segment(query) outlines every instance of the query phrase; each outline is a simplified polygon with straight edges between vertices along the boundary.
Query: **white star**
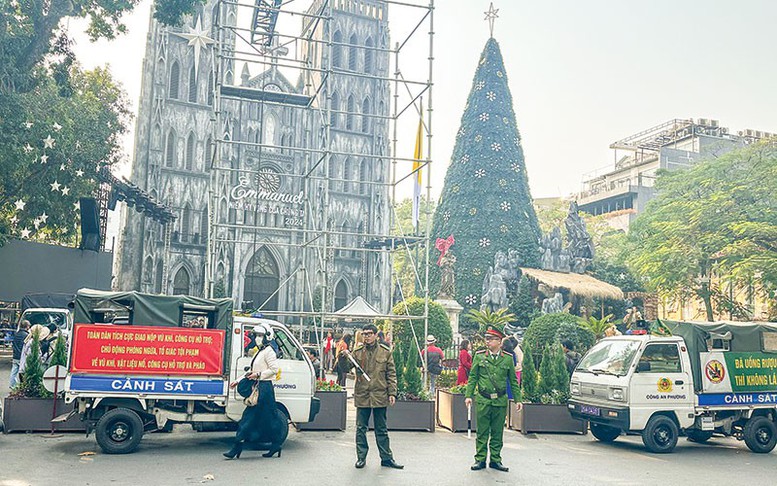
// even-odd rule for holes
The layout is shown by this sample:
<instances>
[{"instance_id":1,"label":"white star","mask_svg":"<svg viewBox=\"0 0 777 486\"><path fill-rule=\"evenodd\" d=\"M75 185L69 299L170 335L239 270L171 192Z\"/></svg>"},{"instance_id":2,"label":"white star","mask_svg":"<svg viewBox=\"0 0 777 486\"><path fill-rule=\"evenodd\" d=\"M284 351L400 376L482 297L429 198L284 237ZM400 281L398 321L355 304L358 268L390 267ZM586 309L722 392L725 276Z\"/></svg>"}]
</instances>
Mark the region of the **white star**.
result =
<instances>
[{"instance_id":1,"label":"white star","mask_svg":"<svg viewBox=\"0 0 777 486\"><path fill-rule=\"evenodd\" d=\"M45 211L44 213L43 213L36 219L39 219L41 223L46 223L48 218L48 216Z\"/></svg>"},{"instance_id":2,"label":"white star","mask_svg":"<svg viewBox=\"0 0 777 486\"><path fill-rule=\"evenodd\" d=\"M76 174L78 177L82 177L84 175L84 171L80 169L79 168L76 172Z\"/></svg>"},{"instance_id":3,"label":"white star","mask_svg":"<svg viewBox=\"0 0 777 486\"><path fill-rule=\"evenodd\" d=\"M70 188L68 186L64 186L61 191L64 196L70 195L69 194Z\"/></svg>"},{"instance_id":4,"label":"white star","mask_svg":"<svg viewBox=\"0 0 777 486\"><path fill-rule=\"evenodd\" d=\"M77 140L75 144L75 147L78 149L82 148L81 147L81 142Z\"/></svg>"},{"instance_id":5,"label":"white star","mask_svg":"<svg viewBox=\"0 0 777 486\"><path fill-rule=\"evenodd\" d=\"M33 122L27 122L23 125L28 129L31 128L33 126Z\"/></svg>"},{"instance_id":6,"label":"white star","mask_svg":"<svg viewBox=\"0 0 777 486\"><path fill-rule=\"evenodd\" d=\"M27 228L26 227L22 230L21 231L21 236L23 239L27 239L30 235L31 231Z\"/></svg>"},{"instance_id":7,"label":"white star","mask_svg":"<svg viewBox=\"0 0 777 486\"><path fill-rule=\"evenodd\" d=\"M49 156L45 154L43 154L40 158L40 163L43 164L47 164L47 163Z\"/></svg>"},{"instance_id":8,"label":"white star","mask_svg":"<svg viewBox=\"0 0 777 486\"><path fill-rule=\"evenodd\" d=\"M64 163L60 165L60 169L58 170L62 171L66 170L66 166Z\"/></svg>"},{"instance_id":9,"label":"white star","mask_svg":"<svg viewBox=\"0 0 777 486\"><path fill-rule=\"evenodd\" d=\"M44 144L44 148L53 148L55 141L50 135L46 135L48 136L43 140Z\"/></svg>"},{"instance_id":10,"label":"white star","mask_svg":"<svg viewBox=\"0 0 777 486\"><path fill-rule=\"evenodd\" d=\"M201 27L201 19L198 17L196 25L190 29L188 33L172 33L172 34L182 38L188 40L188 45L193 47L195 60L194 64L195 72L195 76L198 71L199 61L201 50L208 47L207 46L215 43L214 39L208 37L208 30Z\"/></svg>"},{"instance_id":11,"label":"white star","mask_svg":"<svg viewBox=\"0 0 777 486\"><path fill-rule=\"evenodd\" d=\"M52 127L53 127L54 130L58 132L59 131L62 129L62 126L55 122Z\"/></svg>"},{"instance_id":12,"label":"white star","mask_svg":"<svg viewBox=\"0 0 777 486\"><path fill-rule=\"evenodd\" d=\"M40 228L41 222L39 218L35 218L33 222L33 224L36 230L37 230Z\"/></svg>"},{"instance_id":13,"label":"white star","mask_svg":"<svg viewBox=\"0 0 777 486\"><path fill-rule=\"evenodd\" d=\"M12 225L16 225L16 224L18 221L18 217L14 216L8 221L10 221Z\"/></svg>"},{"instance_id":14,"label":"white star","mask_svg":"<svg viewBox=\"0 0 777 486\"><path fill-rule=\"evenodd\" d=\"M50 184L52 193L60 190L61 184L59 183L55 179L55 182L51 184Z\"/></svg>"},{"instance_id":15,"label":"white star","mask_svg":"<svg viewBox=\"0 0 777 486\"><path fill-rule=\"evenodd\" d=\"M23 149L25 153L29 153L33 151L33 147L28 143L28 145L27 143Z\"/></svg>"},{"instance_id":16,"label":"white star","mask_svg":"<svg viewBox=\"0 0 777 486\"><path fill-rule=\"evenodd\" d=\"M73 203L74 211L78 212L79 210L80 212L80 205L79 201L77 201Z\"/></svg>"},{"instance_id":17,"label":"white star","mask_svg":"<svg viewBox=\"0 0 777 486\"><path fill-rule=\"evenodd\" d=\"M21 198L14 203L17 210L21 211L22 209L23 211L26 205L26 201L25 203Z\"/></svg>"},{"instance_id":18,"label":"white star","mask_svg":"<svg viewBox=\"0 0 777 486\"><path fill-rule=\"evenodd\" d=\"M487 15L483 18L489 22L490 34L493 38L494 21L498 16L499 9L494 9L493 2L491 2L488 12L483 12Z\"/></svg>"}]
</instances>

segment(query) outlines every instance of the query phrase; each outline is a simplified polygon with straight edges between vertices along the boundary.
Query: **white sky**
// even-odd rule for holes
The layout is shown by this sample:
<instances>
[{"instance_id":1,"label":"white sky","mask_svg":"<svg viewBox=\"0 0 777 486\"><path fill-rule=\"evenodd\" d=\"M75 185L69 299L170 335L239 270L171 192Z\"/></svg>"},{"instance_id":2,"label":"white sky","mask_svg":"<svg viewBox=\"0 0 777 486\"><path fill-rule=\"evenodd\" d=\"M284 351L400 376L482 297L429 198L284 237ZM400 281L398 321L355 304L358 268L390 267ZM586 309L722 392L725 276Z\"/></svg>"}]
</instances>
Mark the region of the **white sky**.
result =
<instances>
[{"instance_id":1,"label":"white sky","mask_svg":"<svg viewBox=\"0 0 777 486\"><path fill-rule=\"evenodd\" d=\"M777 44L777 1L759 0L735 3L721 0L587 0L552 0L534 1L496 0L500 17L496 22L495 37L501 44L524 148L533 197L560 196L579 191L582 174L613 163L613 152L607 148L611 142L674 118L713 118L734 132L747 128L777 132L777 91L775 87L777 72L774 49ZM479 55L488 37L487 23L482 20L489 0L437 0L434 18L434 60L433 193L439 194ZM112 42L91 43L81 34L83 22L70 21L70 32L75 36L77 57L85 67L109 64L115 77L123 83L133 107L137 107L151 2L146 0L126 20L130 33ZM417 35L417 60L409 59L402 69L424 76L427 36ZM415 22L408 15L390 9L391 44ZM413 129L403 131L399 151L412 155ZM134 133L126 136L127 161L131 160Z\"/></svg>"}]
</instances>

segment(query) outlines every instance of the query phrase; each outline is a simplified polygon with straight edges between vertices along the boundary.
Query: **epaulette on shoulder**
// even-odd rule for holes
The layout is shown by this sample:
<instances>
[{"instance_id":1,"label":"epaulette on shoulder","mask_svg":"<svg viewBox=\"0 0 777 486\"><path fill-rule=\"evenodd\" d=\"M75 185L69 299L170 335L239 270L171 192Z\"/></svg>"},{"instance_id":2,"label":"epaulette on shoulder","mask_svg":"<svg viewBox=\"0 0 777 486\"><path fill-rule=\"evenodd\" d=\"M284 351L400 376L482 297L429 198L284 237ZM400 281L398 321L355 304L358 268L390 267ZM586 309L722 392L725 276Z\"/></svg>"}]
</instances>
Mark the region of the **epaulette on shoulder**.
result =
<instances>
[{"instance_id":1,"label":"epaulette on shoulder","mask_svg":"<svg viewBox=\"0 0 777 486\"><path fill-rule=\"evenodd\" d=\"M381 342L380 341L379 346L389 351L392 351L391 347L388 344Z\"/></svg>"},{"instance_id":2,"label":"epaulette on shoulder","mask_svg":"<svg viewBox=\"0 0 777 486\"><path fill-rule=\"evenodd\" d=\"M361 343L355 346L353 350L354 352L360 350L365 346L363 345L365 344Z\"/></svg>"},{"instance_id":3,"label":"epaulette on shoulder","mask_svg":"<svg viewBox=\"0 0 777 486\"><path fill-rule=\"evenodd\" d=\"M481 354L485 354L487 350L486 349L482 349L475 352L476 355Z\"/></svg>"},{"instance_id":4,"label":"epaulette on shoulder","mask_svg":"<svg viewBox=\"0 0 777 486\"><path fill-rule=\"evenodd\" d=\"M503 349L501 354L504 356L508 356L512 357L513 355L510 353L504 350Z\"/></svg>"}]
</instances>

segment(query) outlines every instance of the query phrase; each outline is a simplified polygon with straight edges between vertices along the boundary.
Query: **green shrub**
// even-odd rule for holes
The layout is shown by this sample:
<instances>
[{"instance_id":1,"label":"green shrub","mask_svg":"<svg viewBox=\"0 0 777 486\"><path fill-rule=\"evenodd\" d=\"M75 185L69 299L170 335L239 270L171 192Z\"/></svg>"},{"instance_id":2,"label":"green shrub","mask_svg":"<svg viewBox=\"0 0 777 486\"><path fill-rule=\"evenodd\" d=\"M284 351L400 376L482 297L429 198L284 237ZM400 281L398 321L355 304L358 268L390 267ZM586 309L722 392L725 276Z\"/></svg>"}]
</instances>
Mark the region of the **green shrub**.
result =
<instances>
[{"instance_id":1,"label":"green shrub","mask_svg":"<svg viewBox=\"0 0 777 486\"><path fill-rule=\"evenodd\" d=\"M521 384L523 392L523 399L528 402L537 403L539 395L538 390L537 373L530 347L524 350L524 356L522 365Z\"/></svg>"},{"instance_id":2,"label":"green shrub","mask_svg":"<svg viewBox=\"0 0 777 486\"><path fill-rule=\"evenodd\" d=\"M397 387L398 391L404 391L405 386L404 377L404 369L405 363L403 359L403 355L402 350L398 343L394 346L393 353L393 359L395 364L397 379Z\"/></svg>"},{"instance_id":3,"label":"green shrub","mask_svg":"<svg viewBox=\"0 0 777 486\"><path fill-rule=\"evenodd\" d=\"M577 325L581 319L568 313L563 313L545 314L534 319L528 327L524 335L523 347L524 351L530 348L534 358L535 366L539 366L541 358L546 347L557 341L557 332L562 323L571 323Z\"/></svg>"},{"instance_id":4,"label":"green shrub","mask_svg":"<svg viewBox=\"0 0 777 486\"><path fill-rule=\"evenodd\" d=\"M596 341L596 335L589 329L581 326L584 321L580 320L579 323L565 322L560 324L556 332L556 339L555 341L560 343L562 339L567 339L572 342L574 346L574 350L583 355Z\"/></svg>"},{"instance_id":5,"label":"green shrub","mask_svg":"<svg viewBox=\"0 0 777 486\"><path fill-rule=\"evenodd\" d=\"M422 399L424 390L420 369L417 365L416 367L417 357L412 351L407 353L407 358L405 364L405 368L403 372L404 384L404 388L400 394L402 399L411 400L418 400Z\"/></svg>"},{"instance_id":6,"label":"green shrub","mask_svg":"<svg viewBox=\"0 0 777 486\"><path fill-rule=\"evenodd\" d=\"M526 328L531 321L539 315L539 311L536 307L532 293L532 285L530 280L525 275L521 277L517 292L514 298L509 302L509 311L515 316L515 320L519 326Z\"/></svg>"},{"instance_id":7,"label":"green shrub","mask_svg":"<svg viewBox=\"0 0 777 486\"><path fill-rule=\"evenodd\" d=\"M441 389L449 389L456 385L458 375L457 371L451 370L443 370L441 374L437 377L436 382L436 388Z\"/></svg>"},{"instance_id":8,"label":"green shrub","mask_svg":"<svg viewBox=\"0 0 777 486\"><path fill-rule=\"evenodd\" d=\"M551 346L549 345L544 348L542 355L539 371L539 376L538 391L540 395L549 394L555 387L557 378L557 374L555 368L552 358Z\"/></svg>"},{"instance_id":9,"label":"green shrub","mask_svg":"<svg viewBox=\"0 0 777 486\"><path fill-rule=\"evenodd\" d=\"M51 357L49 365L52 366L58 365L63 366L67 366L67 347L65 339L63 335L60 332L54 344L54 349Z\"/></svg>"},{"instance_id":10,"label":"green shrub","mask_svg":"<svg viewBox=\"0 0 777 486\"><path fill-rule=\"evenodd\" d=\"M32 342L30 351L26 358L26 362L25 369L22 380L15 395L19 395L26 398L47 398L52 395L47 391L43 385L43 375L45 370L41 361L40 342L39 333L36 331L32 333Z\"/></svg>"},{"instance_id":11,"label":"green shrub","mask_svg":"<svg viewBox=\"0 0 777 486\"><path fill-rule=\"evenodd\" d=\"M429 301L429 309L428 332L436 337L438 346L444 350L452 344L452 329L447 314L441 305L433 301ZM416 344L413 333L413 329L419 345L423 345L425 340L424 329L424 319L408 319L393 321L393 335L395 343L401 343L404 349L411 349L410 344L414 348ZM398 315L423 316L424 312L424 299L417 297L412 297L402 302L397 303L392 310L393 314Z\"/></svg>"},{"instance_id":12,"label":"green shrub","mask_svg":"<svg viewBox=\"0 0 777 486\"><path fill-rule=\"evenodd\" d=\"M460 385L456 385L450 388L449 392L453 394L464 394L466 390L467 385L466 384L462 384Z\"/></svg>"},{"instance_id":13,"label":"green shrub","mask_svg":"<svg viewBox=\"0 0 777 486\"><path fill-rule=\"evenodd\" d=\"M539 402L545 404L559 404L566 403L569 397L569 376L566 369L564 353L560 345L555 344L546 347L542 357L538 390L539 392Z\"/></svg>"}]
</instances>

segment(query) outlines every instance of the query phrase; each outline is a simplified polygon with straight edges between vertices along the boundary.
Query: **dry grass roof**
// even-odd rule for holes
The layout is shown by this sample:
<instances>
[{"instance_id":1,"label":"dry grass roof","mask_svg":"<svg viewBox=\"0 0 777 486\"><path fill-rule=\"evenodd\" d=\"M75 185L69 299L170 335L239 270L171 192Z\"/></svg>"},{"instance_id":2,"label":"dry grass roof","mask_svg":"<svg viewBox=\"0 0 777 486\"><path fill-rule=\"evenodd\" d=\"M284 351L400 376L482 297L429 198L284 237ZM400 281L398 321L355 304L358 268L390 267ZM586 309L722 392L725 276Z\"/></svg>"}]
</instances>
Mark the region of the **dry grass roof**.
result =
<instances>
[{"instance_id":1,"label":"dry grass roof","mask_svg":"<svg viewBox=\"0 0 777 486\"><path fill-rule=\"evenodd\" d=\"M564 289L576 296L587 298L614 299L617 300L625 298L621 289L608 283L599 280L589 275L573 273L564 273L528 268L520 268L524 275L533 280L542 283L554 290Z\"/></svg>"}]
</instances>

